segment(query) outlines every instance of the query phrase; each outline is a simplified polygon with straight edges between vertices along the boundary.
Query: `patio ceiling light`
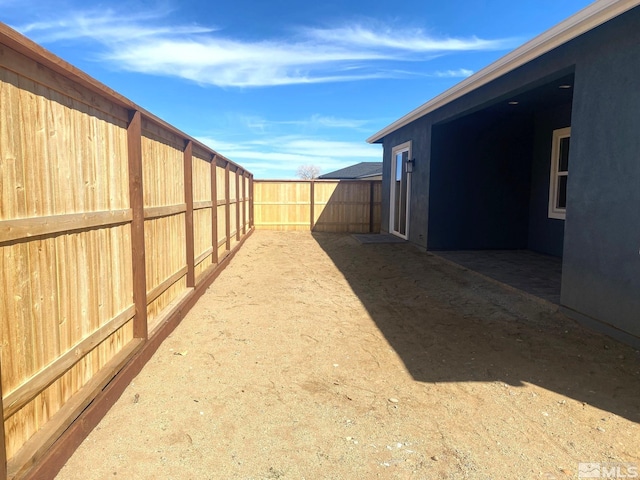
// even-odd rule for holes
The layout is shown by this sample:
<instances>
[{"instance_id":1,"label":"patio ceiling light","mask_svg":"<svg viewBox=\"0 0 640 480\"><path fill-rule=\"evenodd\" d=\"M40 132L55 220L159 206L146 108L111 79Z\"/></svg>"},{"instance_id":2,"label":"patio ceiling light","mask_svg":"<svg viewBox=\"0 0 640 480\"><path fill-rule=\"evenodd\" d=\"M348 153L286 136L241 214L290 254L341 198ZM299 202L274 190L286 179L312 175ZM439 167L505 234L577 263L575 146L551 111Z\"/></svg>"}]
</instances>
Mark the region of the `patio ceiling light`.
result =
<instances>
[{"instance_id":1,"label":"patio ceiling light","mask_svg":"<svg viewBox=\"0 0 640 480\"><path fill-rule=\"evenodd\" d=\"M563 84L558 86L559 89L568 89L572 88L572 85L568 84Z\"/></svg>"},{"instance_id":2,"label":"patio ceiling light","mask_svg":"<svg viewBox=\"0 0 640 480\"><path fill-rule=\"evenodd\" d=\"M509 101L508 104L511 105L517 105L520 103L517 101Z\"/></svg>"}]
</instances>

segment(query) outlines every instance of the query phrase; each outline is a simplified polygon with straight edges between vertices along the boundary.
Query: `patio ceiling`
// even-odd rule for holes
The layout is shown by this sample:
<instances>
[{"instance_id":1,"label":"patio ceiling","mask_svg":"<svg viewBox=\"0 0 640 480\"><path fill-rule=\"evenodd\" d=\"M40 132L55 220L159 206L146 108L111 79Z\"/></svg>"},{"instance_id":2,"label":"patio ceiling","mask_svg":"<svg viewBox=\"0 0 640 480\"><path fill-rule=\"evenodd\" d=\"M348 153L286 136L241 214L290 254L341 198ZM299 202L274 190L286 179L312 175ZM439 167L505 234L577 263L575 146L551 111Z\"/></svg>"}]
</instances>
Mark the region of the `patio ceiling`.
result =
<instances>
[{"instance_id":1,"label":"patio ceiling","mask_svg":"<svg viewBox=\"0 0 640 480\"><path fill-rule=\"evenodd\" d=\"M599 0L518 48L449 89L420 106L381 130L367 139L367 143L381 143L385 136L477 89L547 53L581 35L639 5L640 0L627 1L623 0Z\"/></svg>"}]
</instances>

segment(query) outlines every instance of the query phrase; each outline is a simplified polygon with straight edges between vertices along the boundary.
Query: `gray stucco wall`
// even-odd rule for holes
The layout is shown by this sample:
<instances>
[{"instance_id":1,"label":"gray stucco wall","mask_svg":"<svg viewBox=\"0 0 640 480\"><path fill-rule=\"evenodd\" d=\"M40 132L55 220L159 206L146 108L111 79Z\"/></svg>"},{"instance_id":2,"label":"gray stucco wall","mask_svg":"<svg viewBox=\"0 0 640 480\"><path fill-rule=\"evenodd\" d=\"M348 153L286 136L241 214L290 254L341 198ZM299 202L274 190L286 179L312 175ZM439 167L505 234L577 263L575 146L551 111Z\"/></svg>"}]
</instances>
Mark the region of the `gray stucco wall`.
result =
<instances>
[{"instance_id":1,"label":"gray stucco wall","mask_svg":"<svg viewBox=\"0 0 640 480\"><path fill-rule=\"evenodd\" d=\"M531 170L533 126L532 116L515 113L505 115L482 111L433 128L432 141L428 248L432 250L483 249L524 249L527 245L529 206L529 190Z\"/></svg>"},{"instance_id":2,"label":"gray stucco wall","mask_svg":"<svg viewBox=\"0 0 640 480\"><path fill-rule=\"evenodd\" d=\"M382 230L389 232L389 208L391 169L391 153L393 148L408 141L412 141L412 155L415 160L414 172L411 177L411 198L409 228L409 241L425 248L427 244L427 220L429 200L430 156L431 134L431 124L428 118L423 118L402 129L384 138L383 176L382 189L383 200L382 211Z\"/></svg>"},{"instance_id":3,"label":"gray stucco wall","mask_svg":"<svg viewBox=\"0 0 640 480\"><path fill-rule=\"evenodd\" d=\"M545 109L535 113L534 144L530 196L528 237L527 248L550 255L561 257L563 253L564 227L565 220L548 218L550 164L552 145L553 130L571 126L571 102L551 109Z\"/></svg>"},{"instance_id":4,"label":"gray stucco wall","mask_svg":"<svg viewBox=\"0 0 640 480\"><path fill-rule=\"evenodd\" d=\"M640 16L637 7L627 22L620 22L620 42L593 42L588 58L576 65L576 81L574 99L568 194L568 206L565 235L562 288L562 304L569 308L640 337Z\"/></svg>"},{"instance_id":5,"label":"gray stucco wall","mask_svg":"<svg viewBox=\"0 0 640 480\"><path fill-rule=\"evenodd\" d=\"M564 223L563 272L561 302L566 308L607 326L640 338L640 113L640 6L585 34L397 131L384 139L385 177L383 181L383 223L388 229L389 175L390 153L393 146L413 139L413 154L417 160L417 171L414 175L410 240L425 247L429 222L429 173L431 158L431 126L479 111L551 80L575 72L572 114L572 125L567 218ZM528 241L531 248L554 254L561 253L557 242L563 224L543 218L536 213L546 209L549 166L534 162L532 166ZM536 185L546 185L545 189L533 191ZM543 151L539 159L548 155Z\"/></svg>"}]
</instances>

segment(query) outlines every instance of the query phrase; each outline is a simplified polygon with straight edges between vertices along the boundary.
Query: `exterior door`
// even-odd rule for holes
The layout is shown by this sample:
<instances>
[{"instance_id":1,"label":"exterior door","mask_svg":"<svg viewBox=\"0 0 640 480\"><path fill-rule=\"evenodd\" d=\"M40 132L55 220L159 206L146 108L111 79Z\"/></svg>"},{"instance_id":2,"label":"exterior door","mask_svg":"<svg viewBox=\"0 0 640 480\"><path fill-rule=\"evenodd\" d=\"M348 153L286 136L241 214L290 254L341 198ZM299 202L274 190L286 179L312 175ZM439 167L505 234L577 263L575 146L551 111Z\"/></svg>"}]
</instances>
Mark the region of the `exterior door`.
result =
<instances>
[{"instance_id":1,"label":"exterior door","mask_svg":"<svg viewBox=\"0 0 640 480\"><path fill-rule=\"evenodd\" d=\"M409 225L409 216L411 175L408 171L409 161L411 158L411 142L407 142L397 146L392 150L391 173L390 206L390 221L389 232L404 239L408 239Z\"/></svg>"}]
</instances>

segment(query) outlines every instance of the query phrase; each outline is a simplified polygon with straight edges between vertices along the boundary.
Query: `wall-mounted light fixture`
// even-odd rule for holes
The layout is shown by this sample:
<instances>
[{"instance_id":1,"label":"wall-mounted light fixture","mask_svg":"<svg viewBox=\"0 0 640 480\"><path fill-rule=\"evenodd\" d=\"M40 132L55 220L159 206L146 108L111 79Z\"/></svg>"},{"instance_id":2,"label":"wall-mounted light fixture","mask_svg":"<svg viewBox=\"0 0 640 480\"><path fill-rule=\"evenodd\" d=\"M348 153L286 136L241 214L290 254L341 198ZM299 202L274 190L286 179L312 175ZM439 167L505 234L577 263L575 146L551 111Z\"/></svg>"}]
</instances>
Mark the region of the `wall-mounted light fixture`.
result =
<instances>
[{"instance_id":1,"label":"wall-mounted light fixture","mask_svg":"<svg viewBox=\"0 0 640 480\"><path fill-rule=\"evenodd\" d=\"M405 164L405 169L406 173L413 173L415 164L415 159L409 159L411 160L407 160Z\"/></svg>"}]
</instances>

